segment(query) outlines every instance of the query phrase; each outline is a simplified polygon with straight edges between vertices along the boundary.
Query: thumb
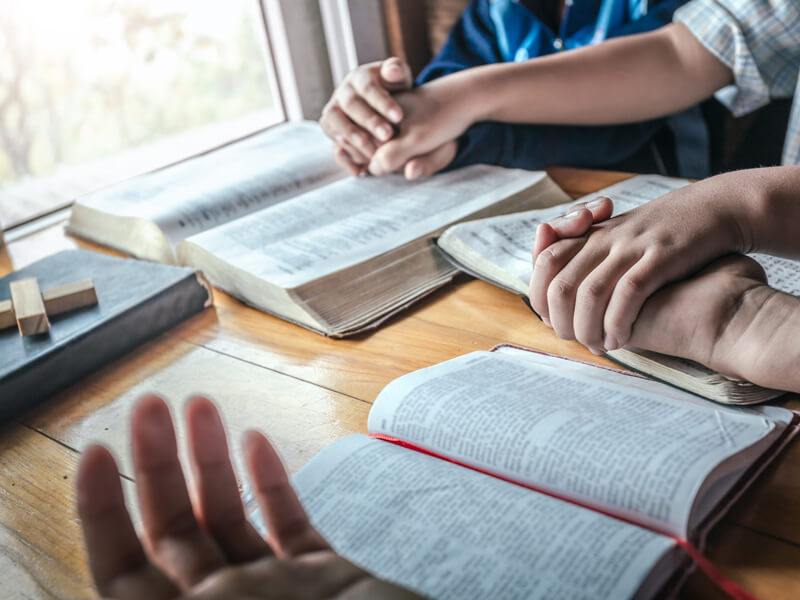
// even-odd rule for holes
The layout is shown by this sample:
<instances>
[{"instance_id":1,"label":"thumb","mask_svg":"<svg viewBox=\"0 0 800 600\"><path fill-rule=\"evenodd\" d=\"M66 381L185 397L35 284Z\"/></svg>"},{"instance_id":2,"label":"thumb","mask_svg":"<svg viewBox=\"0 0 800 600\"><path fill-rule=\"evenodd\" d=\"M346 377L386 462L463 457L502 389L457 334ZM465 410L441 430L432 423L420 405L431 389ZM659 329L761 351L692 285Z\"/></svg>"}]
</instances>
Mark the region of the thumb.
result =
<instances>
[{"instance_id":1,"label":"thumb","mask_svg":"<svg viewBox=\"0 0 800 600\"><path fill-rule=\"evenodd\" d=\"M534 243L532 255L532 263L535 265L539 254L547 247L559 240L559 236L548 223L540 223L537 228Z\"/></svg>"},{"instance_id":2,"label":"thumb","mask_svg":"<svg viewBox=\"0 0 800 600\"><path fill-rule=\"evenodd\" d=\"M449 141L432 151L424 155L413 158L404 166L404 172L406 179L411 180L429 176L440 171L445 168L452 162L455 157L457 149L457 143L454 141Z\"/></svg>"},{"instance_id":3,"label":"thumb","mask_svg":"<svg viewBox=\"0 0 800 600\"><path fill-rule=\"evenodd\" d=\"M593 224L593 213L588 208L579 208L576 210L572 210L566 214L551 220L547 223L557 236L560 239L575 237L585 235Z\"/></svg>"},{"instance_id":4,"label":"thumb","mask_svg":"<svg viewBox=\"0 0 800 600\"><path fill-rule=\"evenodd\" d=\"M380 68L380 76L387 91L395 92L410 89L413 83L413 79L410 67L404 60L396 57L392 57L383 61Z\"/></svg>"}]
</instances>

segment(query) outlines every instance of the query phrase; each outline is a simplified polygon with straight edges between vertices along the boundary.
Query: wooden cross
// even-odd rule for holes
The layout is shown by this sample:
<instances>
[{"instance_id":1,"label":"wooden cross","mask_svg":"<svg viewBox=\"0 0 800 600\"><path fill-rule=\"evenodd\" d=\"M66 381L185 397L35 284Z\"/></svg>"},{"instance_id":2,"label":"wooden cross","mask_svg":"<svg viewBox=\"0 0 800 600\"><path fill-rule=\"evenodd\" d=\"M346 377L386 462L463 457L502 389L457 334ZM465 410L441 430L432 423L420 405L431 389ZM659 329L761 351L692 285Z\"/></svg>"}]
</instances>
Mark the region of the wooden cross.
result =
<instances>
[{"instance_id":1,"label":"wooden cross","mask_svg":"<svg viewBox=\"0 0 800 600\"><path fill-rule=\"evenodd\" d=\"M60 314L79 308L96 305L98 301L93 281L89 279L73 282L41 292L36 277L10 282L11 300L0 301L0 330L10 327L16 324L22 336L26 336L45 333L50 330L49 316Z\"/></svg>"}]
</instances>

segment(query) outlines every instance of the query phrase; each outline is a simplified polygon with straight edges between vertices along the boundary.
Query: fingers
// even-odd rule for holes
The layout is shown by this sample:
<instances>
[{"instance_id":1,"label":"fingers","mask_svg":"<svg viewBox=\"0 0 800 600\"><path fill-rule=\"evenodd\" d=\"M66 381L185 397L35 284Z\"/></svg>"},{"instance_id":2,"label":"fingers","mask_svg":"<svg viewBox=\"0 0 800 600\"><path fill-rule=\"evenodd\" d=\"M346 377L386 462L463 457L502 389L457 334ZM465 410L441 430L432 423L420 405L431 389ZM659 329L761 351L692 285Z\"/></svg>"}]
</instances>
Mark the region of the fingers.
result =
<instances>
[{"instance_id":1,"label":"fingers","mask_svg":"<svg viewBox=\"0 0 800 600\"><path fill-rule=\"evenodd\" d=\"M647 298L663 285L664 279L653 275L663 269L652 256L646 253L640 260L622 275L615 286L608 303L603 324L605 332L604 347L608 350L612 350L622 347L630 338L632 326Z\"/></svg>"},{"instance_id":2,"label":"fingers","mask_svg":"<svg viewBox=\"0 0 800 600\"><path fill-rule=\"evenodd\" d=\"M194 478L195 497L199 505L199 516L205 528L214 538L230 561L236 563L250 561L271 554L269 547L246 519L236 479L229 455L224 428L218 412L211 401L205 398L198 397L191 400L186 410L190 454Z\"/></svg>"},{"instance_id":3,"label":"fingers","mask_svg":"<svg viewBox=\"0 0 800 600\"><path fill-rule=\"evenodd\" d=\"M140 400L135 409L132 420L132 439L135 474L144 528L144 537L154 561L185 590L227 564L224 554L208 533L197 523L187 490L183 473L178 459L175 435L168 409L164 401L155 396L146 396Z\"/></svg>"},{"instance_id":4,"label":"fingers","mask_svg":"<svg viewBox=\"0 0 800 600\"><path fill-rule=\"evenodd\" d=\"M609 219L613 212L613 203L608 197L600 197L588 203L579 203L572 206L564 216L554 219L547 223L541 224L537 229L537 233L533 251L533 263L542 250L559 239L584 235L592 225Z\"/></svg>"},{"instance_id":5,"label":"fingers","mask_svg":"<svg viewBox=\"0 0 800 600\"><path fill-rule=\"evenodd\" d=\"M420 153L414 149L419 147L414 137L401 135L385 143L378 148L372 156L368 165L368 169L371 174L377 176L383 175L397 171L404 167L406 163Z\"/></svg>"},{"instance_id":6,"label":"fingers","mask_svg":"<svg viewBox=\"0 0 800 600\"><path fill-rule=\"evenodd\" d=\"M610 198L604 196L600 196L588 202L578 203L572 206L567 212L569 213L581 209L585 209L591 212L593 225L607 220L612 216L614 207L613 202Z\"/></svg>"},{"instance_id":7,"label":"fingers","mask_svg":"<svg viewBox=\"0 0 800 600\"><path fill-rule=\"evenodd\" d=\"M346 150L340 145L336 144L334 147L334 158L338 164L352 175L356 177L360 176L367 171L364 164L359 164L353 160L347 150Z\"/></svg>"},{"instance_id":8,"label":"fingers","mask_svg":"<svg viewBox=\"0 0 800 600\"><path fill-rule=\"evenodd\" d=\"M78 470L77 485L78 512L80 517L87 549L89 563L96 586L101 596L121 599L150 598L156 599L176 597L177 591L170 581L149 562L136 534L126 507L116 463L108 451L101 446L92 446L84 452Z\"/></svg>"},{"instance_id":9,"label":"fingers","mask_svg":"<svg viewBox=\"0 0 800 600\"><path fill-rule=\"evenodd\" d=\"M532 255L532 262L535 266L538 257L544 249L559 240L559 236L554 229L549 223L540 223L537 228ZM532 292L528 294L532 296Z\"/></svg>"},{"instance_id":10,"label":"fingers","mask_svg":"<svg viewBox=\"0 0 800 600\"><path fill-rule=\"evenodd\" d=\"M329 549L328 545L311 524L305 511L289 481L287 474L279 457L266 438L258 432L248 432L245 437L244 446L245 459L258 503L263 513L273 548L279 557L289 557L318 550Z\"/></svg>"},{"instance_id":11,"label":"fingers","mask_svg":"<svg viewBox=\"0 0 800 600\"><path fill-rule=\"evenodd\" d=\"M350 119L337 104L330 102L325 108L319 124L327 136L341 145L345 143L351 145L364 157L363 163L366 164L373 155L376 147L370 138L370 134L354 123Z\"/></svg>"},{"instance_id":12,"label":"fingers","mask_svg":"<svg viewBox=\"0 0 800 600\"><path fill-rule=\"evenodd\" d=\"M406 179L413 180L432 175L445 168L452 162L455 157L457 149L457 143L454 141L450 141L431 152L422 156L415 157L406 164L404 168L404 172Z\"/></svg>"},{"instance_id":13,"label":"fingers","mask_svg":"<svg viewBox=\"0 0 800 600\"><path fill-rule=\"evenodd\" d=\"M566 340L575 340L574 317L578 290L588 275L602 262L605 257L594 252L580 251L552 278L547 289L547 309L552 328L559 337Z\"/></svg>"},{"instance_id":14,"label":"fingers","mask_svg":"<svg viewBox=\"0 0 800 600\"><path fill-rule=\"evenodd\" d=\"M348 76L348 82L356 92L379 118L377 123L386 125L390 127L392 123L397 124L401 122L403 117L403 110L391 93L410 89L413 83L410 68L406 63L398 58L390 58L378 64L376 68L358 68Z\"/></svg>"},{"instance_id":15,"label":"fingers","mask_svg":"<svg viewBox=\"0 0 800 600\"><path fill-rule=\"evenodd\" d=\"M573 259L585 244L584 238L562 240L557 244L551 245L540 252L536 260L530 286L530 299L532 307L547 325L551 327L548 296L548 290L552 281L561 271L567 263Z\"/></svg>"},{"instance_id":16,"label":"fingers","mask_svg":"<svg viewBox=\"0 0 800 600\"><path fill-rule=\"evenodd\" d=\"M380 66L380 75L384 88L391 92L403 91L411 88L413 82L413 78L409 64L398 57L392 57L383 61ZM397 108L400 109L400 113L393 115L388 111L385 113L388 118L396 123L402 121L402 110L398 104Z\"/></svg>"},{"instance_id":17,"label":"fingers","mask_svg":"<svg viewBox=\"0 0 800 600\"><path fill-rule=\"evenodd\" d=\"M359 89L355 85L343 84L337 94L337 101L340 108L349 119L363 130L381 142L385 142L392 137L394 130L391 124L373 106L370 102L375 102L384 106L389 102L396 107L396 102L392 100L388 93L373 82L369 82ZM394 113L395 109L393 108L389 111Z\"/></svg>"},{"instance_id":18,"label":"fingers","mask_svg":"<svg viewBox=\"0 0 800 600\"><path fill-rule=\"evenodd\" d=\"M604 321L609 301L615 287L621 278L636 262L637 258L632 256L628 258L621 257L605 260L583 279L579 283L576 296L573 319L574 334L576 339L596 354L602 354L608 349L605 345L606 335L604 327Z\"/></svg>"},{"instance_id":19,"label":"fingers","mask_svg":"<svg viewBox=\"0 0 800 600\"><path fill-rule=\"evenodd\" d=\"M550 226L559 239L576 237L584 235L593 224L593 216L590 210L583 208L573 208L566 214L549 221Z\"/></svg>"},{"instance_id":20,"label":"fingers","mask_svg":"<svg viewBox=\"0 0 800 600\"><path fill-rule=\"evenodd\" d=\"M594 269L602 262L602 256L581 254L572 246L562 246L547 253L539 260L545 250L560 240L584 236L594 224L610 218L613 212L613 203L608 197L600 197L590 202L574 204L566 214L538 226L532 254L534 270L529 287L529 295L534 308L548 326L552 326L560 337L567 339L577 339L595 353L602 354L604 337L602 326L603 315L616 279L614 275L606 272L608 267Z\"/></svg>"},{"instance_id":21,"label":"fingers","mask_svg":"<svg viewBox=\"0 0 800 600\"><path fill-rule=\"evenodd\" d=\"M365 164L375 151L375 142L385 142L394 135L394 126L403 120L403 109L390 92L410 89L412 82L410 69L406 63L395 57L382 62L363 65L350 73L342 84L338 87L330 101L323 110L320 123L327 135L333 139L339 136L350 143L368 159L362 162L351 154L351 159L357 163Z\"/></svg>"}]
</instances>

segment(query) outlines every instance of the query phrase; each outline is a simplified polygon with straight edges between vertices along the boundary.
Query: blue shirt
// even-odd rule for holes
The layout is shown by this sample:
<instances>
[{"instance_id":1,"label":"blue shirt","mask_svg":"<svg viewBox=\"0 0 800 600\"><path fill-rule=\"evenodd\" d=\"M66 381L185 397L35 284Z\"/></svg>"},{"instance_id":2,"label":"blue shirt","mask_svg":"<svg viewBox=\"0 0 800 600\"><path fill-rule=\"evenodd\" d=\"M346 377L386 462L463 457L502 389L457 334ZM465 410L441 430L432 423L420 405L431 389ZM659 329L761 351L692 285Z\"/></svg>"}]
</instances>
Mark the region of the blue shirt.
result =
<instances>
[{"instance_id":1,"label":"blue shirt","mask_svg":"<svg viewBox=\"0 0 800 600\"><path fill-rule=\"evenodd\" d=\"M670 22L675 9L687 0L649 0L614 0L568 0L558 31L553 31L521 3L510 0L473 0L465 10L440 51L418 76L416 83L420 84L457 71L484 64L523 60L599 42L605 39L653 30ZM656 133L667 124L666 118L640 123L610 126L573 126L527 125L486 122L475 124L460 138L458 152L450 168L482 163L537 170L552 165L601 168L622 162L647 145Z\"/></svg>"}]
</instances>

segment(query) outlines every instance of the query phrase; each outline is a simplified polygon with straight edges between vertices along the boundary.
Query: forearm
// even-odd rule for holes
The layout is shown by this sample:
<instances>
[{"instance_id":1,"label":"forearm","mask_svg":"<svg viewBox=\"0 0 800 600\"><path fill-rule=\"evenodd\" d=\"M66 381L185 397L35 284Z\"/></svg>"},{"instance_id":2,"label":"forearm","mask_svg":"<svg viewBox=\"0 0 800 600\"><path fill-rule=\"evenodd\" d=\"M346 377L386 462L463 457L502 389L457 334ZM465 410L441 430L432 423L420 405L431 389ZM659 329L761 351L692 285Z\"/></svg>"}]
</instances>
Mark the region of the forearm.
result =
<instances>
[{"instance_id":1,"label":"forearm","mask_svg":"<svg viewBox=\"0 0 800 600\"><path fill-rule=\"evenodd\" d=\"M674 113L698 103L732 81L731 71L716 58L682 25L670 25L653 32L616 39L592 46L524 62L482 66L446 77L437 83L452 86L451 97L460 97L471 122L490 120L511 122L588 125L626 123L650 119Z\"/></svg>"},{"instance_id":2,"label":"forearm","mask_svg":"<svg viewBox=\"0 0 800 600\"><path fill-rule=\"evenodd\" d=\"M709 366L727 374L737 376L762 386L796 392L800 391L800 299L777 291L765 285L759 285L745 292L738 307L722 333L712 354Z\"/></svg>"},{"instance_id":3,"label":"forearm","mask_svg":"<svg viewBox=\"0 0 800 600\"><path fill-rule=\"evenodd\" d=\"M787 166L747 170L719 176L720 180L725 179L725 188L717 195L720 202L736 197L739 204L740 220L744 234L744 245L743 252L761 252L793 258L800 257L800 166Z\"/></svg>"}]
</instances>

